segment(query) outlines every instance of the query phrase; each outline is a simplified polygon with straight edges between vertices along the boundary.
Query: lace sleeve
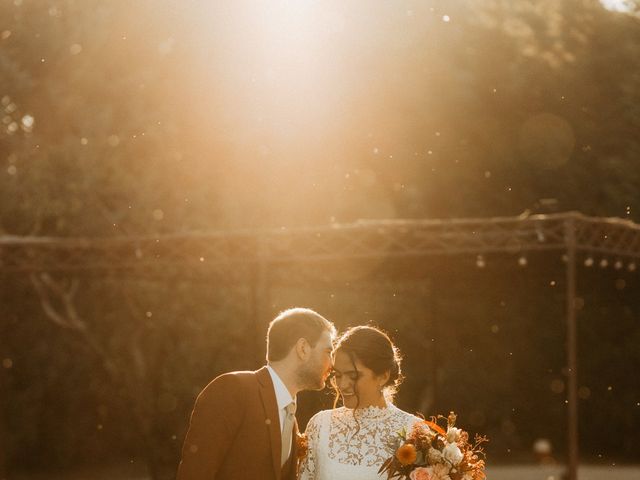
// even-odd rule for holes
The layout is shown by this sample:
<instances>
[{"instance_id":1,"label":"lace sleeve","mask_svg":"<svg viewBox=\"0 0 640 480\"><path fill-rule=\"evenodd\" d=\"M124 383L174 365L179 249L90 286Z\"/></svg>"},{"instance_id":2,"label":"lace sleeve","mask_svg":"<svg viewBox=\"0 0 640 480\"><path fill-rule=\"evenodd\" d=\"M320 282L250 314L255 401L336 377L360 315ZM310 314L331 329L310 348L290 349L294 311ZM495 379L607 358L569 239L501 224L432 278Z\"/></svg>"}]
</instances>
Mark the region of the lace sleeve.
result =
<instances>
[{"instance_id":1,"label":"lace sleeve","mask_svg":"<svg viewBox=\"0 0 640 480\"><path fill-rule=\"evenodd\" d=\"M321 421L319 412L311 418L308 423L305 431L305 435L307 438L307 444L308 446L306 455L302 460L299 477L299 480L316 480L316 468L317 450L319 438L320 423Z\"/></svg>"}]
</instances>

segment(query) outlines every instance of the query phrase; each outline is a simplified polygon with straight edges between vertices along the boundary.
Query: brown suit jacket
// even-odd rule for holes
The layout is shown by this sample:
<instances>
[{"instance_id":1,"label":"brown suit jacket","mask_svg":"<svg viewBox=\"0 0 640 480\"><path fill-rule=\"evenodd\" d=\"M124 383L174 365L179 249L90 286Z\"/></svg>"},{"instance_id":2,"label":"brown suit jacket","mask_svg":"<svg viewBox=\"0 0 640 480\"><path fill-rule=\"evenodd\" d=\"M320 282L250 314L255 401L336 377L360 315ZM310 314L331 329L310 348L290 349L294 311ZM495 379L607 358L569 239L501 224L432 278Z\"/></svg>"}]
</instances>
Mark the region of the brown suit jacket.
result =
<instances>
[{"instance_id":1,"label":"brown suit jacket","mask_svg":"<svg viewBox=\"0 0 640 480\"><path fill-rule=\"evenodd\" d=\"M254 372L234 372L221 375L208 384L197 398L191 417L190 425L183 445L182 458L178 469L177 480L296 480L297 443L295 439L299 430L295 424L290 460L281 468L281 439L279 413L273 384L266 366Z\"/></svg>"}]
</instances>

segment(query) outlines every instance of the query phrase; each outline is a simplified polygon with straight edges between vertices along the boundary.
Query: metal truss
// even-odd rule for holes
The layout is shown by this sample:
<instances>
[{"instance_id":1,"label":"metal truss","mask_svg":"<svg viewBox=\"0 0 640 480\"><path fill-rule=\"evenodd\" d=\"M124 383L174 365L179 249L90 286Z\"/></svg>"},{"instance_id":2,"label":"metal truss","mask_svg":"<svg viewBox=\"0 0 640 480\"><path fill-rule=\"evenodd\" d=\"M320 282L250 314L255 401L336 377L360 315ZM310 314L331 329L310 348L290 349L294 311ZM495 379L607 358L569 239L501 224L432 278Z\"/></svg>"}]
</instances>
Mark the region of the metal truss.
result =
<instances>
[{"instance_id":1,"label":"metal truss","mask_svg":"<svg viewBox=\"0 0 640 480\"><path fill-rule=\"evenodd\" d=\"M178 265L195 269L235 270L241 265L276 266L280 264L352 260L466 254L505 253L567 249L570 242L577 251L623 259L640 258L640 225L621 219L588 217L578 213L571 213L482 219L422 220L391 220L361 221L351 224L306 228L284 228L279 230L205 233L185 233L155 236L94 239L0 236L0 271L107 270L124 269L161 270Z\"/></svg>"},{"instance_id":2,"label":"metal truss","mask_svg":"<svg viewBox=\"0 0 640 480\"><path fill-rule=\"evenodd\" d=\"M318 270L331 271L331 277L346 275L348 286L351 278L366 277L380 262L393 261L398 264L420 257L450 255L502 253L518 254L535 251L562 251L566 257L567 391L568 478L576 480L578 461L577 334L576 315L576 266L578 253L588 255L584 265L593 265L595 255L601 256L600 266L608 265L609 256L615 268L620 268L626 259L629 271L636 270L635 260L640 258L640 225L620 219L588 217L575 212L560 214L481 219L362 221L347 225L332 225L326 227L216 233L186 233L140 237L86 239L0 236L0 273L9 272L93 271L99 274L121 270L126 275L206 274L208 278L226 285L240 281L248 288L257 331L264 331L263 321L267 317L270 284L295 285L326 274ZM421 296L430 288L423 278L418 283L406 278L393 280L396 291L400 283ZM325 269L304 268L313 263L324 263ZM260 351L263 341L262 337L256 351Z\"/></svg>"}]
</instances>

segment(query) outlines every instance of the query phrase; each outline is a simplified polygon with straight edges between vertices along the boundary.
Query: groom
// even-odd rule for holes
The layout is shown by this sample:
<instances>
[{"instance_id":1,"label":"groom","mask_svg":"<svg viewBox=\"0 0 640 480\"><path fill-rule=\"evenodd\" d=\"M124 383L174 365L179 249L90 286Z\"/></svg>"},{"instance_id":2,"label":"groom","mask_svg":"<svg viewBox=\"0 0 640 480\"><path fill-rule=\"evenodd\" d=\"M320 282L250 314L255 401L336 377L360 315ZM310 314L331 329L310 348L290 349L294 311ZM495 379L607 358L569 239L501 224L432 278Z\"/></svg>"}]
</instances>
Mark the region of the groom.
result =
<instances>
[{"instance_id":1,"label":"groom","mask_svg":"<svg viewBox=\"0 0 640 480\"><path fill-rule=\"evenodd\" d=\"M226 373L214 379L198 396L191 417L190 425L184 443L176 480L294 480L296 476L296 436L298 431L295 419L296 395L301 390L322 390L331 368L332 341L335 336L335 329L332 323L314 311L306 308L294 308L282 312L270 323L267 334L267 365L256 371Z\"/></svg>"}]
</instances>

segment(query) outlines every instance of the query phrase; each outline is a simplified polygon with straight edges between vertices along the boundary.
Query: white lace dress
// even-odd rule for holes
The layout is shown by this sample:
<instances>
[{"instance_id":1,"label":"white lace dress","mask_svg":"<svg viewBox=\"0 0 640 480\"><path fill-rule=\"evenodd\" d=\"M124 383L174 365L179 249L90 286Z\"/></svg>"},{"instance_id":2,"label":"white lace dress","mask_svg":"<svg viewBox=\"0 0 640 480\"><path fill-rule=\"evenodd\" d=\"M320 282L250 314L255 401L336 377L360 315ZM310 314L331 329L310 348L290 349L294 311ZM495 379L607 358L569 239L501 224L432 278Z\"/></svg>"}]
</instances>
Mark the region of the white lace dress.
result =
<instances>
[{"instance_id":1,"label":"white lace dress","mask_svg":"<svg viewBox=\"0 0 640 480\"><path fill-rule=\"evenodd\" d=\"M299 480L379 480L387 476L378 474L378 470L385 460L394 454L397 447L398 432L404 429L410 430L413 424L422 419L401 410L391 404L386 407L370 407L356 410L348 409L344 407L318 412L309 422L306 429L308 441L308 453L301 466Z\"/></svg>"}]
</instances>

